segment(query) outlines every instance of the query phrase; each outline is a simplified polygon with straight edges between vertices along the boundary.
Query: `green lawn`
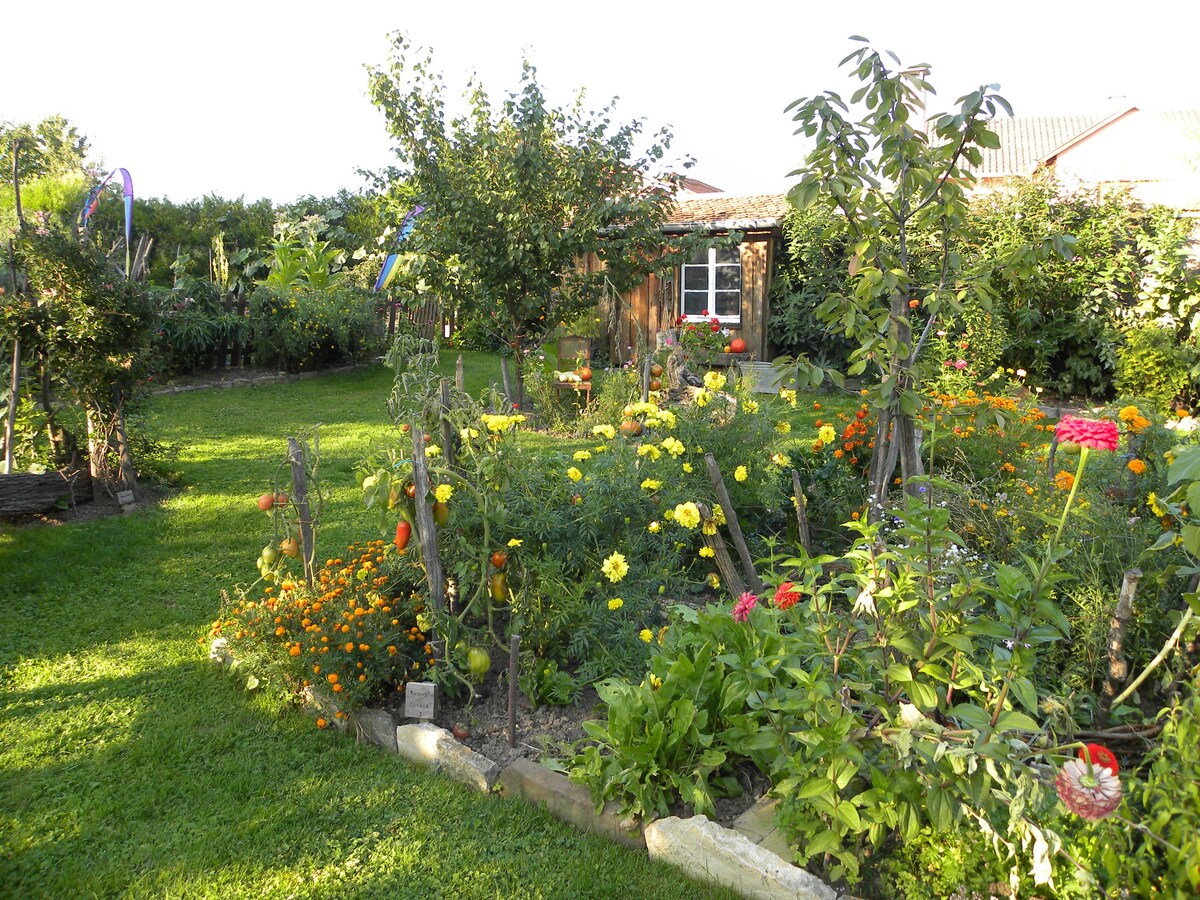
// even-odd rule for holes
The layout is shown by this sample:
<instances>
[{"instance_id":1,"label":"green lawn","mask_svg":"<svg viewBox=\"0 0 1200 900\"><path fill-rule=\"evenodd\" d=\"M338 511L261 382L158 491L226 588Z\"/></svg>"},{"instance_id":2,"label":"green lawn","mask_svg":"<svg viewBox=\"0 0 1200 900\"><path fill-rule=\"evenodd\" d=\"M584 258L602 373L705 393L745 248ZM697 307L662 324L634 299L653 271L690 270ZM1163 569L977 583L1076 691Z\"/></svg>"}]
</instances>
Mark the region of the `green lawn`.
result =
<instances>
[{"instance_id":1,"label":"green lawn","mask_svg":"<svg viewBox=\"0 0 1200 900\"><path fill-rule=\"evenodd\" d=\"M520 801L483 797L341 735L315 729L311 718L289 708L277 690L251 694L209 663L198 640L217 611L220 590L255 577L254 558L269 536L267 520L254 504L285 454L285 438L321 423L322 477L331 490L319 548L331 551L371 534L352 475L355 461L384 430L390 375L377 369L286 384L157 397L148 414L149 437L181 444L182 491L161 505L118 518L51 528L0 531L0 897L173 896L254 897L731 897L688 881L673 869L595 837L584 835ZM483 357L469 362L473 392L500 375Z\"/></svg>"}]
</instances>

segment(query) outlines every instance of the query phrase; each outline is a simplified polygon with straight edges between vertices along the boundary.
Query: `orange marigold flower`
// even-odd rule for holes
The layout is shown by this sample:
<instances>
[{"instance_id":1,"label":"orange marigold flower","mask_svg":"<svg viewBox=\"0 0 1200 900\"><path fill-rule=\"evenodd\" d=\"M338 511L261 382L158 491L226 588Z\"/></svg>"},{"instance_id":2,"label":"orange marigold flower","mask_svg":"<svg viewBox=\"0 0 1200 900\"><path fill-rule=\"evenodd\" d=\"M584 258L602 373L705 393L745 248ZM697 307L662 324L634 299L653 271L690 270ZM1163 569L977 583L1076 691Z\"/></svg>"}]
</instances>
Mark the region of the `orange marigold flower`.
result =
<instances>
[{"instance_id":1,"label":"orange marigold flower","mask_svg":"<svg viewBox=\"0 0 1200 900\"><path fill-rule=\"evenodd\" d=\"M338 682L339 678L337 673L330 673L327 677L328 682L332 684L336 684Z\"/></svg>"},{"instance_id":2,"label":"orange marigold flower","mask_svg":"<svg viewBox=\"0 0 1200 900\"><path fill-rule=\"evenodd\" d=\"M1063 490L1070 490L1073 486L1075 482L1074 475L1068 471L1062 470L1055 475L1055 484L1058 489Z\"/></svg>"},{"instance_id":3,"label":"orange marigold flower","mask_svg":"<svg viewBox=\"0 0 1200 900\"><path fill-rule=\"evenodd\" d=\"M328 723L326 719L322 717L316 719L316 725L319 729L323 729L327 727Z\"/></svg>"},{"instance_id":4,"label":"orange marigold flower","mask_svg":"<svg viewBox=\"0 0 1200 900\"><path fill-rule=\"evenodd\" d=\"M339 693L343 691L343 685L339 683L338 684L334 684L332 689L335 693Z\"/></svg>"},{"instance_id":5,"label":"orange marigold flower","mask_svg":"<svg viewBox=\"0 0 1200 900\"><path fill-rule=\"evenodd\" d=\"M1145 473L1147 469L1147 465L1143 460L1135 458L1128 461L1126 465L1128 469L1136 475L1141 475Z\"/></svg>"},{"instance_id":6,"label":"orange marigold flower","mask_svg":"<svg viewBox=\"0 0 1200 900\"><path fill-rule=\"evenodd\" d=\"M301 648L297 643L291 647L289 651L289 655L293 657L301 655Z\"/></svg>"}]
</instances>

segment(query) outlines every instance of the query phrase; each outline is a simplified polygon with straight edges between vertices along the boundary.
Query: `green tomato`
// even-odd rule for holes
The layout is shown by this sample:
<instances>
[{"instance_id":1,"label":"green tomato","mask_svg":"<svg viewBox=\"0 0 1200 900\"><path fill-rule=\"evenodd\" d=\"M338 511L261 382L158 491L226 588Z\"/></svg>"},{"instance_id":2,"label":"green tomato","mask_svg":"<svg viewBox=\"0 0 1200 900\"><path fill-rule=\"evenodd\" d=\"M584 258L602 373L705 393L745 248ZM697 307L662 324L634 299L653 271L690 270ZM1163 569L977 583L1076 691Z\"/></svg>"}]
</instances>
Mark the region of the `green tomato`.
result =
<instances>
[{"instance_id":1,"label":"green tomato","mask_svg":"<svg viewBox=\"0 0 1200 900\"><path fill-rule=\"evenodd\" d=\"M487 651L479 647L472 647L468 649L467 658L467 662L468 668L477 680L482 680L491 667L491 659Z\"/></svg>"},{"instance_id":2,"label":"green tomato","mask_svg":"<svg viewBox=\"0 0 1200 900\"><path fill-rule=\"evenodd\" d=\"M272 545L267 545L262 550L260 556L261 561L269 566L274 564L278 557L278 551L276 547Z\"/></svg>"}]
</instances>

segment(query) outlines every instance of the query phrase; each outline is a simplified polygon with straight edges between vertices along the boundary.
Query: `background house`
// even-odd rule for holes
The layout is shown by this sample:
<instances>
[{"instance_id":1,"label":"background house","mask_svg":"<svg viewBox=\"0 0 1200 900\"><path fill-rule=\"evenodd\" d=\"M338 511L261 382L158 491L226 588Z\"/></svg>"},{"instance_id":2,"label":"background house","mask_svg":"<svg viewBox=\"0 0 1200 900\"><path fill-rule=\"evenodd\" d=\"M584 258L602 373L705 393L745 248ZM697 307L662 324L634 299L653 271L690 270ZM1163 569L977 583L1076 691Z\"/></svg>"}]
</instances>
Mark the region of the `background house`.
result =
<instances>
[{"instance_id":1,"label":"background house","mask_svg":"<svg viewBox=\"0 0 1200 900\"><path fill-rule=\"evenodd\" d=\"M697 232L716 236L739 232L742 240L737 247L701 250L688 262L675 268L668 277L651 277L634 290L617 298L615 307L607 310L609 353L614 362L624 362L641 343L653 346L659 334L673 327L680 314L699 319L716 315L733 336L742 336L755 359L766 359L767 343L768 293L784 217L790 208L784 195L735 196L717 192L703 183L688 184L686 179L676 197L676 207L662 229L665 234Z\"/></svg>"},{"instance_id":2,"label":"background house","mask_svg":"<svg viewBox=\"0 0 1200 900\"><path fill-rule=\"evenodd\" d=\"M1200 110L1154 111L1124 104L1105 112L1056 116L1001 118L990 123L1001 141L998 149L984 150L981 165L975 169L981 189L994 189L1010 179L1031 177L1039 171L1050 170L1064 186L1128 187L1133 197L1145 204L1163 204L1200 216Z\"/></svg>"}]
</instances>

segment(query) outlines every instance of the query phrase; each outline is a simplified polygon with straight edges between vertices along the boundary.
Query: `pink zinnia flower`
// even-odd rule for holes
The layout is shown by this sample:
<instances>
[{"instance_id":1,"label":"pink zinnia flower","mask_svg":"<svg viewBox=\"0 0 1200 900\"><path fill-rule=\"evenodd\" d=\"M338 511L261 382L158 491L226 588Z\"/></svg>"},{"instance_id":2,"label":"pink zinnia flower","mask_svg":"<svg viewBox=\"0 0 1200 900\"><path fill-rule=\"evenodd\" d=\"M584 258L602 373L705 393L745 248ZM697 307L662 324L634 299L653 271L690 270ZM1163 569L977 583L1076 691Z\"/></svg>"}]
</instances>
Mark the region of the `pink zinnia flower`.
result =
<instances>
[{"instance_id":1,"label":"pink zinnia flower","mask_svg":"<svg viewBox=\"0 0 1200 900\"><path fill-rule=\"evenodd\" d=\"M1057 775L1055 783L1059 797L1068 810L1088 820L1098 820L1106 817L1116 810L1122 799L1121 784L1116 775L1102 763L1094 764L1081 759L1072 759L1064 764Z\"/></svg>"},{"instance_id":2,"label":"pink zinnia flower","mask_svg":"<svg viewBox=\"0 0 1200 900\"><path fill-rule=\"evenodd\" d=\"M967 363L964 359L959 359L954 363L954 367L958 370L962 370L967 367Z\"/></svg>"},{"instance_id":3,"label":"pink zinnia flower","mask_svg":"<svg viewBox=\"0 0 1200 900\"><path fill-rule=\"evenodd\" d=\"M1116 422L1105 420L1089 420L1065 414L1055 428L1059 442L1071 442L1087 448L1115 451L1118 447L1119 431Z\"/></svg>"},{"instance_id":4,"label":"pink zinnia flower","mask_svg":"<svg viewBox=\"0 0 1200 900\"><path fill-rule=\"evenodd\" d=\"M791 581L785 581L779 586L774 595L773 601L776 607L781 610L785 610L796 604L800 598L800 593L796 590L796 586Z\"/></svg>"},{"instance_id":5,"label":"pink zinnia flower","mask_svg":"<svg viewBox=\"0 0 1200 900\"><path fill-rule=\"evenodd\" d=\"M758 604L758 596L750 592L744 592L739 597L732 611L732 617L739 622L745 622L749 619L750 611Z\"/></svg>"}]
</instances>

